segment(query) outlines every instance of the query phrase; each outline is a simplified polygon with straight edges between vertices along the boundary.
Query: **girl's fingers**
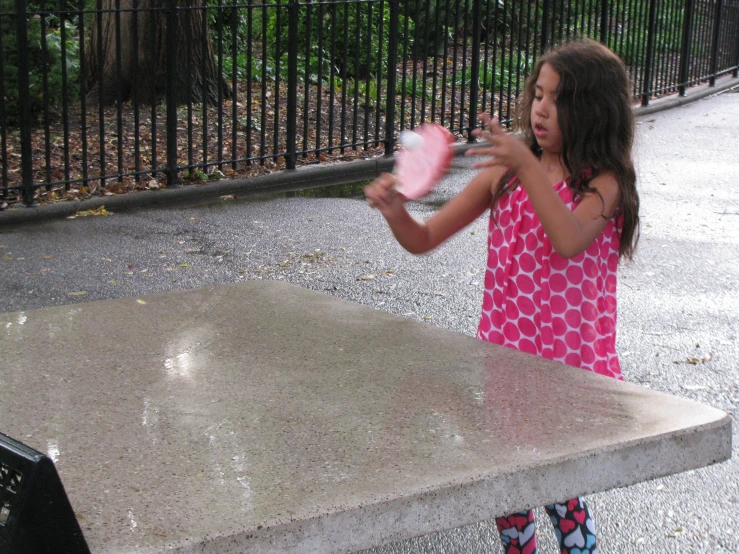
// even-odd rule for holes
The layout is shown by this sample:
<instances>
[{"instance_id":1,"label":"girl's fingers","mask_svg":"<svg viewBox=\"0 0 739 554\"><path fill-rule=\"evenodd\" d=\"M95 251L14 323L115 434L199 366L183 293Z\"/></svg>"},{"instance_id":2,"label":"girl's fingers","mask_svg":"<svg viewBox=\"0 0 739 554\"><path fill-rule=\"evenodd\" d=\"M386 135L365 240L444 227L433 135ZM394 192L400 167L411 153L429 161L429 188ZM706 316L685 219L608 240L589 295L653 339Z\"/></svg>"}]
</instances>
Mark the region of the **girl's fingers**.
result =
<instances>
[{"instance_id":1,"label":"girl's fingers","mask_svg":"<svg viewBox=\"0 0 739 554\"><path fill-rule=\"evenodd\" d=\"M364 188L365 195L372 196L383 194L394 187L396 180L391 174L383 173L381 175Z\"/></svg>"},{"instance_id":2,"label":"girl's fingers","mask_svg":"<svg viewBox=\"0 0 739 554\"><path fill-rule=\"evenodd\" d=\"M492 119L488 122L487 126L490 134L494 136L499 136L506 133L505 131L499 123L498 118Z\"/></svg>"},{"instance_id":3,"label":"girl's fingers","mask_svg":"<svg viewBox=\"0 0 739 554\"><path fill-rule=\"evenodd\" d=\"M403 196L399 193L395 187L397 180L394 175L388 173L384 173L364 188L364 193L368 203L371 207L376 208L382 211L399 201L404 201Z\"/></svg>"},{"instance_id":4,"label":"girl's fingers","mask_svg":"<svg viewBox=\"0 0 739 554\"><path fill-rule=\"evenodd\" d=\"M395 179L393 175L389 173L383 172L369 186L375 186L386 189L390 187L395 183Z\"/></svg>"},{"instance_id":5,"label":"girl's fingers","mask_svg":"<svg viewBox=\"0 0 739 554\"><path fill-rule=\"evenodd\" d=\"M486 125L490 122L492 118L491 117L488 113L482 112L481 112L478 117L481 122L485 125Z\"/></svg>"},{"instance_id":6,"label":"girl's fingers","mask_svg":"<svg viewBox=\"0 0 739 554\"><path fill-rule=\"evenodd\" d=\"M364 193L368 203L371 207L376 208L385 203L384 202L383 198L385 195L382 188L382 185L375 181L371 184L366 186L364 189Z\"/></svg>"},{"instance_id":7,"label":"girl's fingers","mask_svg":"<svg viewBox=\"0 0 739 554\"><path fill-rule=\"evenodd\" d=\"M477 129L472 131L473 136L495 145L499 144L503 140L509 135L494 121L491 121L488 130L482 129Z\"/></svg>"},{"instance_id":8,"label":"girl's fingers","mask_svg":"<svg viewBox=\"0 0 739 554\"><path fill-rule=\"evenodd\" d=\"M483 126L487 128L491 134L498 134L505 131L500 124L498 119L492 117L486 113L479 113L479 119Z\"/></svg>"}]
</instances>

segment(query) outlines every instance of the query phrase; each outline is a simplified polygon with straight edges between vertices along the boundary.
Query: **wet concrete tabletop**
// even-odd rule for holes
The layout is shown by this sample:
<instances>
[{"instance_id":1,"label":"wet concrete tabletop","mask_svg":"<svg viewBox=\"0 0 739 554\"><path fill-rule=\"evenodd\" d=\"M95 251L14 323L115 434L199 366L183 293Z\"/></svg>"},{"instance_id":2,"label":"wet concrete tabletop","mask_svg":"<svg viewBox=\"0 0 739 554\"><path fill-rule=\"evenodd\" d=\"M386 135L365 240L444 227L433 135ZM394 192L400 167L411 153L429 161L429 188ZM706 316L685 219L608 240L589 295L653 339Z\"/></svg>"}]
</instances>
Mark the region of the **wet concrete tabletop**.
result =
<instances>
[{"instance_id":1,"label":"wet concrete tabletop","mask_svg":"<svg viewBox=\"0 0 739 554\"><path fill-rule=\"evenodd\" d=\"M93 553L182 551L213 552L346 552L477 521L517 510L671 474L730 458L731 421L723 411L499 347L444 329L392 315L292 285L270 281L253 282L0 314L2 364L0 368L0 419L6 434L52 456Z\"/></svg>"}]
</instances>

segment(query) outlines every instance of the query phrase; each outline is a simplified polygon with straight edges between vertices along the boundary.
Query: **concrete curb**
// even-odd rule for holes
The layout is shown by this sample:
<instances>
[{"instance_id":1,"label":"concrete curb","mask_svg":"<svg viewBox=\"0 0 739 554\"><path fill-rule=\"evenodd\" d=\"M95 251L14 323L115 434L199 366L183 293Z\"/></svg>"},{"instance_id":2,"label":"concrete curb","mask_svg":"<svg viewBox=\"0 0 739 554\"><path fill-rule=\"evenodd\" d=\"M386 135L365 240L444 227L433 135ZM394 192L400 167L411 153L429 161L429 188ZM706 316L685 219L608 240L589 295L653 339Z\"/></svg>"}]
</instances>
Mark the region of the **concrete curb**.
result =
<instances>
[{"instance_id":1,"label":"concrete curb","mask_svg":"<svg viewBox=\"0 0 739 554\"><path fill-rule=\"evenodd\" d=\"M702 85L689 89L689 94L683 97L677 95L673 95L652 101L648 106L640 106L634 109L636 118L661 111L677 107L739 87L739 78L728 76L721 79L717 79L716 85L712 87L707 84Z\"/></svg>"},{"instance_id":2,"label":"concrete curb","mask_svg":"<svg viewBox=\"0 0 739 554\"><path fill-rule=\"evenodd\" d=\"M185 200L214 198L229 194L251 195L261 193L286 192L370 180L384 171L390 171L394 163L394 157L383 156L373 159L304 167L246 179L239 179L201 185L191 185L157 191L144 191L115 196L102 196L78 201L60 202L34 207L12 208L0 212L0 226L49 219L68 217L80 211L93 210L105 206L107 210L114 211L159 206ZM661 111L674 108L739 87L739 78L728 77L717 80L716 86L702 85L689 89L689 94L684 97L673 95L655 100L647 106L638 106L633 110L637 118ZM462 155L476 144L458 143L454 146L457 157Z\"/></svg>"},{"instance_id":3,"label":"concrete curb","mask_svg":"<svg viewBox=\"0 0 739 554\"><path fill-rule=\"evenodd\" d=\"M285 192L360 181L372 179L383 171L391 171L394 161L392 157L381 157L373 159L319 166L311 166L264 175L246 179L238 179L200 185L183 186L156 191L143 191L114 196L100 196L79 201L59 202L41 206L13 208L0 212L0 226L44 219L68 217L80 211L93 210L103 207L112 212L129 209L159 206L185 200L214 198L229 194L247 194Z\"/></svg>"}]
</instances>

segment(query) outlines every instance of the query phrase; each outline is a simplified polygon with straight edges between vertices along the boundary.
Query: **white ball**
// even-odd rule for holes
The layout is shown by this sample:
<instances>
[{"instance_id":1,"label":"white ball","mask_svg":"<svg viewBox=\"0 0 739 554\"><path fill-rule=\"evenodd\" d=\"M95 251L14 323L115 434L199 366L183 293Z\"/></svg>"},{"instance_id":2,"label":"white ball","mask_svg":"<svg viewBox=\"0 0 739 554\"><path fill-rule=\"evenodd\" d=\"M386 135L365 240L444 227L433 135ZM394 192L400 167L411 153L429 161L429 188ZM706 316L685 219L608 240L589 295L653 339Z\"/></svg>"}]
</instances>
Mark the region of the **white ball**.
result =
<instances>
[{"instance_id":1,"label":"white ball","mask_svg":"<svg viewBox=\"0 0 739 554\"><path fill-rule=\"evenodd\" d=\"M400 145L407 150L415 150L421 147L424 143L424 138L418 134L412 131L401 131L398 138Z\"/></svg>"}]
</instances>

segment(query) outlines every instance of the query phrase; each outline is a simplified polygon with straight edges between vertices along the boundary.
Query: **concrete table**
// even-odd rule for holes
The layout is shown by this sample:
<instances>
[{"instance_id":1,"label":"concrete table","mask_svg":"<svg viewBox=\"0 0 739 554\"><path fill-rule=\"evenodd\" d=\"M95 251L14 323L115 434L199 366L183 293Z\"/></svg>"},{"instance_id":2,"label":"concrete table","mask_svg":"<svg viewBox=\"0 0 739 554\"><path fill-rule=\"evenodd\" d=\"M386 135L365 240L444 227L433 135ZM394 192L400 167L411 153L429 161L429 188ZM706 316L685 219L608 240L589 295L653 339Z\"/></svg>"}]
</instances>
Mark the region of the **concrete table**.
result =
<instances>
[{"instance_id":1,"label":"concrete table","mask_svg":"<svg viewBox=\"0 0 739 554\"><path fill-rule=\"evenodd\" d=\"M704 466L730 458L731 422L725 412L500 347L465 336L282 283L257 281L219 287L0 314L0 430L53 458L92 553L197 552L349 552L483 520L515 511Z\"/></svg>"}]
</instances>

